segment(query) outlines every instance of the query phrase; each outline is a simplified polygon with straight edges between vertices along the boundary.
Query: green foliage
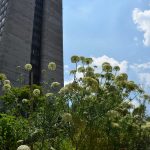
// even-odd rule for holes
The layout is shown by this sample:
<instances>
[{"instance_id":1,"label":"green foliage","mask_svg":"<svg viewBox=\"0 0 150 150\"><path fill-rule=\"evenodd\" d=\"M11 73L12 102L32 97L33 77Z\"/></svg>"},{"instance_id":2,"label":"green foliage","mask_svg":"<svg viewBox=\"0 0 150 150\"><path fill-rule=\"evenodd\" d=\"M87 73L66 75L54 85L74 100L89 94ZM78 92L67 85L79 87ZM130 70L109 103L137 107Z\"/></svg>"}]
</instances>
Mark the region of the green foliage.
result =
<instances>
[{"instance_id":1,"label":"green foliage","mask_svg":"<svg viewBox=\"0 0 150 150\"><path fill-rule=\"evenodd\" d=\"M92 58L88 58L76 56L72 56L71 60L75 65L75 69L70 72L75 80L59 90L60 84L57 82L48 82L50 81L43 82L47 85L36 86L38 85L29 85L18 87L11 87L5 91L0 98L3 104L1 108L0 127L0 146L2 150L15 150L19 145L24 144L30 146L31 150L106 150L115 150L126 149L130 150L135 149L141 149L148 150L150 146L149 138L150 138L150 118L146 112L147 103L150 101L150 96L145 93L143 89L133 81L129 81L127 73L119 73L120 67L118 66L113 66L108 62L104 62L101 67L93 66L92 62L93 62ZM48 67L48 71L54 71L56 68L56 64L51 62ZM133 105L135 101L140 103L138 106ZM77 74L81 74L79 79ZM2 85L7 82L2 81ZM55 69L51 69L52 65ZM101 70L100 74L97 70ZM7 81L11 85L12 84Z\"/></svg>"},{"instance_id":2,"label":"green foliage","mask_svg":"<svg viewBox=\"0 0 150 150\"><path fill-rule=\"evenodd\" d=\"M27 125L28 127L28 122L24 119L20 117L18 118L4 114L0 114L0 150L16 150L17 144L18 146L17 142L18 140L22 140L24 138L28 136L28 130Z\"/></svg>"}]
</instances>

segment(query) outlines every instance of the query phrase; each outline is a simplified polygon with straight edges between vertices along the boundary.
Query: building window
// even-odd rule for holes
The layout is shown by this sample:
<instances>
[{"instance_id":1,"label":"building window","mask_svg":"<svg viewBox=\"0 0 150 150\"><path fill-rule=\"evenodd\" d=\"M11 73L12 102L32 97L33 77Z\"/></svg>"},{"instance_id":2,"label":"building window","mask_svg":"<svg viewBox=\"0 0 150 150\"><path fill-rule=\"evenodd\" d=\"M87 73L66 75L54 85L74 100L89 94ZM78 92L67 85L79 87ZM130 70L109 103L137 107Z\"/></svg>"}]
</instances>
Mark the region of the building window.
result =
<instances>
[{"instance_id":1,"label":"building window","mask_svg":"<svg viewBox=\"0 0 150 150\"><path fill-rule=\"evenodd\" d=\"M31 56L31 63L33 67L33 73L32 71L33 77L33 83L39 84L40 78L40 71L41 65L40 67L41 63L40 65L41 60L40 56L41 48L41 41L42 31L42 27L43 11L43 0L35 0L35 4L34 17L33 28L32 41L32 45L31 49L32 47Z\"/></svg>"}]
</instances>

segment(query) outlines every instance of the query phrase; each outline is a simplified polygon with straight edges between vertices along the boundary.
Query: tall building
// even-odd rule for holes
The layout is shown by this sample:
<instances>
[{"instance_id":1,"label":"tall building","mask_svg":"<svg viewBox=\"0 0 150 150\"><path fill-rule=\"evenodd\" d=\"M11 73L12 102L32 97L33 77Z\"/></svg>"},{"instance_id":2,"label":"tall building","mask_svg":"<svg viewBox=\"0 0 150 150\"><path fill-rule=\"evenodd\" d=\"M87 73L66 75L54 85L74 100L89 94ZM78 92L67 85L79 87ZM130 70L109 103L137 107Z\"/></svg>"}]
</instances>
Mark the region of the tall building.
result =
<instances>
[{"instance_id":1,"label":"tall building","mask_svg":"<svg viewBox=\"0 0 150 150\"><path fill-rule=\"evenodd\" d=\"M31 63L33 66L32 74L32 78L34 83L40 83L48 78L53 78L54 81L57 81L63 84L63 48L62 13L62 0L0 0L0 72L5 73L10 80L15 84L18 74L18 70L15 68L18 66L23 66L27 63ZM47 75L44 75L43 70L46 69L49 62L54 62L57 64L57 68L55 72L51 72ZM25 76L25 81L28 82L30 75L26 72L24 72Z\"/></svg>"}]
</instances>

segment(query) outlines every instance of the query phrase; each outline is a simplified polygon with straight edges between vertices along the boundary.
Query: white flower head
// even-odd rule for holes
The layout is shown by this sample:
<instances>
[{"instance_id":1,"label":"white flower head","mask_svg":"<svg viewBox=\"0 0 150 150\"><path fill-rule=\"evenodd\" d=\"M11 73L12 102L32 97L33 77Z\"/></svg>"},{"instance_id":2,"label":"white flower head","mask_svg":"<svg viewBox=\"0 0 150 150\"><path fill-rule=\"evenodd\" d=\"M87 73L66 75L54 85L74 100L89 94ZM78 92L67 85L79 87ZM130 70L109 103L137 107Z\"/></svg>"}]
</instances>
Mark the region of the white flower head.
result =
<instances>
[{"instance_id":1,"label":"white flower head","mask_svg":"<svg viewBox=\"0 0 150 150\"><path fill-rule=\"evenodd\" d=\"M60 89L59 94L64 94L68 92L68 88L66 87L64 87Z\"/></svg>"},{"instance_id":2,"label":"white flower head","mask_svg":"<svg viewBox=\"0 0 150 150\"><path fill-rule=\"evenodd\" d=\"M51 61L48 65L48 69L53 71L56 70L56 63L52 62Z\"/></svg>"},{"instance_id":3,"label":"white flower head","mask_svg":"<svg viewBox=\"0 0 150 150\"><path fill-rule=\"evenodd\" d=\"M30 101L27 99L22 99L22 103L28 103Z\"/></svg>"},{"instance_id":4,"label":"white flower head","mask_svg":"<svg viewBox=\"0 0 150 150\"><path fill-rule=\"evenodd\" d=\"M51 97L55 94L51 93L46 93L45 97L46 96L47 97Z\"/></svg>"},{"instance_id":5,"label":"white flower head","mask_svg":"<svg viewBox=\"0 0 150 150\"><path fill-rule=\"evenodd\" d=\"M9 84L4 84L3 89L5 91L9 91L11 89L11 85Z\"/></svg>"},{"instance_id":6,"label":"white flower head","mask_svg":"<svg viewBox=\"0 0 150 150\"><path fill-rule=\"evenodd\" d=\"M22 145L18 147L17 150L31 150L29 146L25 145Z\"/></svg>"},{"instance_id":7,"label":"white flower head","mask_svg":"<svg viewBox=\"0 0 150 150\"><path fill-rule=\"evenodd\" d=\"M26 64L24 67L26 71L31 71L32 69L32 65L30 64Z\"/></svg>"},{"instance_id":8,"label":"white flower head","mask_svg":"<svg viewBox=\"0 0 150 150\"><path fill-rule=\"evenodd\" d=\"M55 88L60 87L60 83L58 82L53 82L51 85L52 88Z\"/></svg>"},{"instance_id":9,"label":"white flower head","mask_svg":"<svg viewBox=\"0 0 150 150\"><path fill-rule=\"evenodd\" d=\"M6 75L2 73L0 73L0 81L3 81L7 79Z\"/></svg>"},{"instance_id":10,"label":"white flower head","mask_svg":"<svg viewBox=\"0 0 150 150\"><path fill-rule=\"evenodd\" d=\"M72 115L69 113L64 113L62 116L62 120L65 122L71 122L72 120Z\"/></svg>"},{"instance_id":11,"label":"white flower head","mask_svg":"<svg viewBox=\"0 0 150 150\"><path fill-rule=\"evenodd\" d=\"M6 84L10 84L10 80L4 80L3 82L4 86Z\"/></svg>"},{"instance_id":12,"label":"white flower head","mask_svg":"<svg viewBox=\"0 0 150 150\"><path fill-rule=\"evenodd\" d=\"M41 92L40 91L39 89L34 89L33 91L33 95L37 97L39 96Z\"/></svg>"}]
</instances>

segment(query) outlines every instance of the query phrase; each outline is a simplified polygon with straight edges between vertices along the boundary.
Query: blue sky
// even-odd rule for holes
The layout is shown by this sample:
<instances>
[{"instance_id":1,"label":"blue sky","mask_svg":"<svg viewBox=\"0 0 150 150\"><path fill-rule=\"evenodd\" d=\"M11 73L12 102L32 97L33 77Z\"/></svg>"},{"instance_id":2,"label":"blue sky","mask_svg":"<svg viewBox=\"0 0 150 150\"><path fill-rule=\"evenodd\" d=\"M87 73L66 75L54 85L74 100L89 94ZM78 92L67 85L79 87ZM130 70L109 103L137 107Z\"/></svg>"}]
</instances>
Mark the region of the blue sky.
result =
<instances>
[{"instance_id":1,"label":"blue sky","mask_svg":"<svg viewBox=\"0 0 150 150\"><path fill-rule=\"evenodd\" d=\"M63 12L64 20L63 18L64 38L64 53L65 75L65 81L67 82L72 79L70 78L68 72L70 68L70 57L73 55L80 55L90 57L94 57L95 63L100 64L104 61L108 60L113 64L117 64L121 66L123 72L127 72L131 79L135 80L139 83L144 84L145 88L150 86L150 21L150 0L86 0L63 0Z\"/></svg>"}]
</instances>

